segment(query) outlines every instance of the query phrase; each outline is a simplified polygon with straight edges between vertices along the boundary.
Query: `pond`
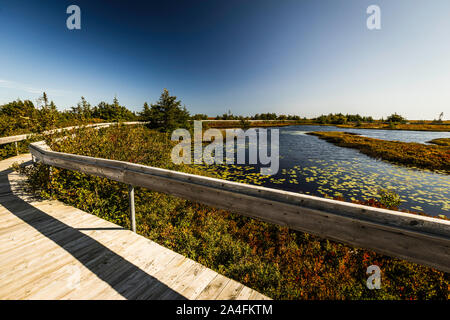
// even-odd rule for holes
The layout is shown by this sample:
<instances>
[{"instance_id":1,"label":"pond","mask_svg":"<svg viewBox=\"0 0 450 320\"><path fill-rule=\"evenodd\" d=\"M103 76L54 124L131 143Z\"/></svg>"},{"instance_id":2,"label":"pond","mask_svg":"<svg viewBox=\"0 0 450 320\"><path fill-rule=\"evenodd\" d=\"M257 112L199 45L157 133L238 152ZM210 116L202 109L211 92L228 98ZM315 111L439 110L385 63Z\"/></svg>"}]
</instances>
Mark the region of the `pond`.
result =
<instances>
[{"instance_id":1,"label":"pond","mask_svg":"<svg viewBox=\"0 0 450 320\"><path fill-rule=\"evenodd\" d=\"M305 133L312 131L341 131L354 132L364 136L382 139L424 143L435 138L450 138L450 132L437 132L363 129L348 129L325 126L302 126L278 127L280 135L280 168L277 174L270 176L261 176L257 165L226 165L204 166L205 170L219 172L220 177L225 179L295 192L324 197L341 197L347 200L367 200L373 198L379 198L378 192L380 188L393 190L400 195L402 202L399 209L407 209L418 212L423 212L433 216L442 215L450 216L450 175L419 169L400 166L366 156L355 149L340 147Z\"/></svg>"}]
</instances>

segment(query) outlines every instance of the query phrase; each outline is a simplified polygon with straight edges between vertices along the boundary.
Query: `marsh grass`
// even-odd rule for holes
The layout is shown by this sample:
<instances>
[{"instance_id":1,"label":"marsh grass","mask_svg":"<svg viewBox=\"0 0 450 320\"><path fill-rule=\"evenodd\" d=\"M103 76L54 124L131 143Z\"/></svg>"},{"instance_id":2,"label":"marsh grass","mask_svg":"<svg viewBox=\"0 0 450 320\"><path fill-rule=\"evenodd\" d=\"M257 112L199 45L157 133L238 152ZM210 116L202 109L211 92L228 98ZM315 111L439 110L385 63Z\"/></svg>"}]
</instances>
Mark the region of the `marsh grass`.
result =
<instances>
[{"instance_id":1,"label":"marsh grass","mask_svg":"<svg viewBox=\"0 0 450 320\"><path fill-rule=\"evenodd\" d=\"M379 158L397 164L433 170L442 171L446 173L450 173L450 149L446 147L435 145L429 145L418 143L409 142L391 141L365 137L352 133L330 131L326 132L310 132L306 134L318 136L320 138L342 147L354 148L367 155L375 158Z\"/></svg>"},{"instance_id":2,"label":"marsh grass","mask_svg":"<svg viewBox=\"0 0 450 320\"><path fill-rule=\"evenodd\" d=\"M370 123L361 123L355 122L356 123L339 124L335 127L346 128L371 129L394 130L424 131L431 131L446 132L450 131L450 122L436 124L429 121L419 121L407 123L385 123L378 121Z\"/></svg>"},{"instance_id":3,"label":"marsh grass","mask_svg":"<svg viewBox=\"0 0 450 320\"><path fill-rule=\"evenodd\" d=\"M438 139L434 139L428 142L429 143L435 144L437 145L450 147L450 138L436 138Z\"/></svg>"}]
</instances>

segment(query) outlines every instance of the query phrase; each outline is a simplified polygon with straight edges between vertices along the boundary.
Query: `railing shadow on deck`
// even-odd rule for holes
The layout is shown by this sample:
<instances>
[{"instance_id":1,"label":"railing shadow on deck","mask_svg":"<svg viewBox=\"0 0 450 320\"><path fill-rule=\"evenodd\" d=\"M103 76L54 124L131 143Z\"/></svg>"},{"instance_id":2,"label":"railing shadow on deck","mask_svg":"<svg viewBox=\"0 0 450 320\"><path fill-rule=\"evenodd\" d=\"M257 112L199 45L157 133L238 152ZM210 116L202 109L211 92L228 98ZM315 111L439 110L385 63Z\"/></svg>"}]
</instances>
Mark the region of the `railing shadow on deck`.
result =
<instances>
[{"instance_id":1,"label":"railing shadow on deck","mask_svg":"<svg viewBox=\"0 0 450 320\"><path fill-rule=\"evenodd\" d=\"M12 195L5 197L0 196L0 204L20 219L65 250L103 281L107 283L118 293L126 299L133 299L146 298L147 292L152 291L152 295L163 292L172 299L183 300L186 298L124 258L89 236L81 232L84 228L76 229L64 223L31 205L15 194L11 193ZM114 268L119 267L120 270L125 270L126 277L131 277L130 282L125 285L121 284L125 278L118 275L115 277L111 277L109 268L101 267L98 263L94 264L90 263L93 259L98 259L101 254L106 260L114 263ZM10 191L12 189L7 175L13 171L9 169L0 172L0 185L7 185ZM91 248L85 252L78 248L75 250L70 246L74 240L83 242L83 248ZM132 290L135 286L142 288L136 292Z\"/></svg>"}]
</instances>

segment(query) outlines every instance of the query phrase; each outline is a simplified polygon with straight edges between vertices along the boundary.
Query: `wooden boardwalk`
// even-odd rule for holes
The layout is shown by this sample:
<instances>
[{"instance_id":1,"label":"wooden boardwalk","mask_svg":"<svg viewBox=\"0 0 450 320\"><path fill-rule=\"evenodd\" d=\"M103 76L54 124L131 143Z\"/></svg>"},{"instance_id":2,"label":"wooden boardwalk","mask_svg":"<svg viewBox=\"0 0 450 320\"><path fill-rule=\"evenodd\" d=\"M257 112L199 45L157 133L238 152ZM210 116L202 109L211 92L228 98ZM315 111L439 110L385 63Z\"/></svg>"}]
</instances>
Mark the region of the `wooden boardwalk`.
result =
<instances>
[{"instance_id":1,"label":"wooden boardwalk","mask_svg":"<svg viewBox=\"0 0 450 320\"><path fill-rule=\"evenodd\" d=\"M0 299L269 299L263 295L235 281L225 277L187 258L119 226L55 200L44 200L36 198L23 189L23 177L9 169L12 163L29 161L32 157L28 154L0 161Z\"/></svg>"}]
</instances>

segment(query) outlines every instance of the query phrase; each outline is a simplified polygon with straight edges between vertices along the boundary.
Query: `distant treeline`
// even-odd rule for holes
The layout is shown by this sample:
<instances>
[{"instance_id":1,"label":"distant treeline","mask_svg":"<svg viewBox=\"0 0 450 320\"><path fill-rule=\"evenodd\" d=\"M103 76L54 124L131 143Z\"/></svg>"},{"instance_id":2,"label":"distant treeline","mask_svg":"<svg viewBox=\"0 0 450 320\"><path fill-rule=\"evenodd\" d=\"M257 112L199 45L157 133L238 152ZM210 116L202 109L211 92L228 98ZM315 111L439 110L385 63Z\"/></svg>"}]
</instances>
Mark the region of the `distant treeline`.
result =
<instances>
[{"instance_id":1,"label":"distant treeline","mask_svg":"<svg viewBox=\"0 0 450 320\"><path fill-rule=\"evenodd\" d=\"M246 117L234 115L229 111L228 113L224 113L222 116L218 115L214 118L217 120L243 120L241 119L248 120L302 120L301 116L295 115L278 115L275 113L266 113L256 114L253 116L248 116ZM198 116L203 116L202 120L203 119L207 119L206 115L195 115ZM308 120L305 118L303 118L303 120Z\"/></svg>"},{"instance_id":2,"label":"distant treeline","mask_svg":"<svg viewBox=\"0 0 450 320\"><path fill-rule=\"evenodd\" d=\"M93 107L82 97L80 102L69 110L59 111L54 102L49 100L45 92L37 101L36 105L30 100L23 101L19 99L0 106L0 136L5 136L26 133L38 133L46 130L86 123L124 121L131 121L139 119L137 115L119 104L118 100L114 98L113 103L100 102L98 105Z\"/></svg>"},{"instance_id":3,"label":"distant treeline","mask_svg":"<svg viewBox=\"0 0 450 320\"><path fill-rule=\"evenodd\" d=\"M74 108L67 110L59 111L54 102L49 100L45 92L37 101L35 106L30 100L17 100L0 106L0 136L4 136L25 133L36 133L55 128L86 123L130 121L147 121L149 127L165 131L170 131L177 128L190 126L190 120L205 120L209 119L224 120L239 120L246 123L250 120L294 120L300 123L335 124L342 124L350 123L358 125L364 123L381 122L391 124L406 123L407 119L395 113L385 119L375 120L370 116L362 116L358 114L345 114L340 113L324 115L311 119L303 118L297 115L288 115L272 113L259 113L252 116L240 116L232 114L230 110L222 115L218 115L213 119L204 114L190 115L186 107L181 105L181 101L175 96L171 96L166 88L164 89L158 101L153 104L144 103L142 111L138 112L133 112L121 105L116 97L109 103L103 101L92 107L83 96ZM438 119L435 123L442 122L443 112Z\"/></svg>"},{"instance_id":4,"label":"distant treeline","mask_svg":"<svg viewBox=\"0 0 450 320\"><path fill-rule=\"evenodd\" d=\"M341 113L336 113L338 114L334 114L322 115L314 119L316 121L321 124L345 124L349 122L366 122L370 123L374 122L374 119L370 116L367 117L356 114L355 115L347 114L345 115Z\"/></svg>"},{"instance_id":5,"label":"distant treeline","mask_svg":"<svg viewBox=\"0 0 450 320\"><path fill-rule=\"evenodd\" d=\"M281 121L286 120L307 121L312 123L325 124L335 124L358 123L372 123L376 121L391 123L406 123L407 119L395 113L389 116L385 119L375 120L370 116L362 116L358 114L347 114L345 115L341 113L322 115L318 117L310 119L296 115L288 115L272 113L263 113L245 117L232 114L230 110L229 112L222 115L218 115L213 119L220 120L279 120ZM208 119L207 115L202 114L198 114L194 116L196 120L204 120Z\"/></svg>"}]
</instances>

